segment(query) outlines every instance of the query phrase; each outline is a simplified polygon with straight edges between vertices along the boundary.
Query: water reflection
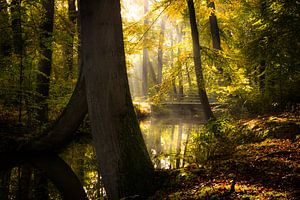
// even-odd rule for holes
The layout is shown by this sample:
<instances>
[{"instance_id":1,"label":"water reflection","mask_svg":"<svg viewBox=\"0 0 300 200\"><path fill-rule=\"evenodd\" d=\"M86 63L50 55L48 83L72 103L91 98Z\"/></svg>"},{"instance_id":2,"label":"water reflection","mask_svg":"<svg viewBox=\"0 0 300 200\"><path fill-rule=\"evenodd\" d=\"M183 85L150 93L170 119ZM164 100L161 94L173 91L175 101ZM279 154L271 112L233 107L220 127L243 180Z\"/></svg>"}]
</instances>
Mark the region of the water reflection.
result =
<instances>
[{"instance_id":1,"label":"water reflection","mask_svg":"<svg viewBox=\"0 0 300 200\"><path fill-rule=\"evenodd\" d=\"M185 116L180 117L156 118L152 117L139 123L144 136L144 139L155 168L160 169L170 169L184 167L188 163L192 161L191 155L189 153L188 145L190 141L191 135L196 132L196 130L200 128L202 124L201 120L193 118L188 118Z\"/></svg>"}]
</instances>

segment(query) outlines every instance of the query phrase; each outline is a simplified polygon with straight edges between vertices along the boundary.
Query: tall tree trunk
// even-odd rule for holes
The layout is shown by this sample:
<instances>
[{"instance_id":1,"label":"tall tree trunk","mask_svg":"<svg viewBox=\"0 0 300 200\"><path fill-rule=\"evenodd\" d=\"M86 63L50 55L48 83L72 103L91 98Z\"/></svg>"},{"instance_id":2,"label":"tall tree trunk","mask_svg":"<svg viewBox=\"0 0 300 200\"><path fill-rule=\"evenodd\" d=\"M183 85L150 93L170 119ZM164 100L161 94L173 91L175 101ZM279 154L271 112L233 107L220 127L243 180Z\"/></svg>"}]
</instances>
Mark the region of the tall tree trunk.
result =
<instances>
[{"instance_id":1,"label":"tall tree trunk","mask_svg":"<svg viewBox=\"0 0 300 200\"><path fill-rule=\"evenodd\" d=\"M153 65L151 61L149 60L148 62L149 66L149 70L151 78L155 85L156 84L158 83L158 80L157 80Z\"/></svg>"},{"instance_id":2,"label":"tall tree trunk","mask_svg":"<svg viewBox=\"0 0 300 200\"><path fill-rule=\"evenodd\" d=\"M42 0L42 5L44 12L44 16L42 22L40 26L41 32L39 38L39 44L41 57L38 64L38 68L39 72L37 75L37 86L36 90L39 95L37 99L37 103L41 106L37 113L37 117L41 124L48 123L48 106L47 99L49 98L50 78L51 69L52 63L52 46L53 36L54 10L54 0ZM38 170L35 173L35 199L45 200L49 198L48 191L48 182L43 173Z\"/></svg>"},{"instance_id":3,"label":"tall tree trunk","mask_svg":"<svg viewBox=\"0 0 300 200\"><path fill-rule=\"evenodd\" d=\"M182 63L180 59L181 55L181 50L179 46L181 45L179 45L177 51L177 57L178 73L178 84L179 82L178 91L178 98L180 101L183 97L183 84L182 67ZM177 43L180 44L182 41L182 27L176 27L177 37Z\"/></svg>"},{"instance_id":4,"label":"tall tree trunk","mask_svg":"<svg viewBox=\"0 0 300 200\"><path fill-rule=\"evenodd\" d=\"M175 67L174 66L174 61L173 63L174 57L173 45L174 43L173 34L171 34L171 48L172 46L171 53L171 57L170 55L171 59L170 58L171 62L171 68ZM172 77L172 81L173 97L177 96L176 80L175 77Z\"/></svg>"},{"instance_id":5,"label":"tall tree trunk","mask_svg":"<svg viewBox=\"0 0 300 200\"><path fill-rule=\"evenodd\" d=\"M18 60L19 68L19 93L18 97L19 103L19 109L18 120L20 124L22 120L22 111L23 91L22 85L23 83L23 48L22 31L21 12L21 0L12 0L11 3L11 8L13 35L14 52Z\"/></svg>"},{"instance_id":6,"label":"tall tree trunk","mask_svg":"<svg viewBox=\"0 0 300 200\"><path fill-rule=\"evenodd\" d=\"M210 30L212 39L213 48L219 50L221 50L221 46L220 37L219 29L216 15L215 14L215 5L214 1L210 0L208 0L208 8L212 9L209 17L210 26Z\"/></svg>"},{"instance_id":7,"label":"tall tree trunk","mask_svg":"<svg viewBox=\"0 0 300 200\"><path fill-rule=\"evenodd\" d=\"M153 167L144 142L134 110L130 94L126 70L122 26L120 11L120 1L116 0L87 0L83 3L81 0L81 12L82 38L84 73L87 92L88 111L91 121L92 133L96 150L96 154L98 159L101 173L108 197L111 199L119 199L123 197L134 195L150 195L153 191L154 184L153 179Z\"/></svg>"},{"instance_id":8,"label":"tall tree trunk","mask_svg":"<svg viewBox=\"0 0 300 200\"><path fill-rule=\"evenodd\" d=\"M76 11L75 0L68 0L68 26L69 30L68 35L68 40L66 41L65 52L64 51L65 57L65 68L66 66L65 74L66 72L65 77L66 79L73 78L73 59L74 55L73 48L74 40L76 29L76 21L77 15Z\"/></svg>"},{"instance_id":9,"label":"tall tree trunk","mask_svg":"<svg viewBox=\"0 0 300 200\"><path fill-rule=\"evenodd\" d=\"M149 58L147 44L147 34L144 35L143 46L143 58L142 75L142 88L143 96L146 97L147 97L148 93L148 72ZM144 0L144 13L145 15L148 14L149 10L149 5L148 0ZM149 21L150 20L146 19L144 21L144 25L146 28L149 24Z\"/></svg>"},{"instance_id":10,"label":"tall tree trunk","mask_svg":"<svg viewBox=\"0 0 300 200\"><path fill-rule=\"evenodd\" d=\"M38 68L39 72L37 75L37 88L36 90L39 95L36 102L40 104L40 108L38 111L38 120L42 123L48 122L48 104L46 100L49 96L50 77L52 61L52 43L53 39L52 35L53 31L54 11L54 0L42 0L42 6L45 13L40 27L41 31L39 38L39 44L41 57L38 64Z\"/></svg>"},{"instance_id":11,"label":"tall tree trunk","mask_svg":"<svg viewBox=\"0 0 300 200\"><path fill-rule=\"evenodd\" d=\"M215 5L214 1L210 0L208 0L207 3L208 8L211 9L211 10L209 18L210 25L210 29L212 40L212 44L214 49L218 50L222 50L221 47L220 33L218 23L217 18L215 14ZM217 66L218 71L221 73L223 73L223 69L219 66Z\"/></svg>"},{"instance_id":12,"label":"tall tree trunk","mask_svg":"<svg viewBox=\"0 0 300 200\"><path fill-rule=\"evenodd\" d=\"M204 79L202 69L201 58L200 49L199 36L197 26L194 4L193 0L187 0L189 12L192 37L193 43L193 49L194 61L195 69L199 95L201 104L202 104L204 113L205 120L207 121L210 119L214 119L214 116L210 106L206 92Z\"/></svg>"},{"instance_id":13,"label":"tall tree trunk","mask_svg":"<svg viewBox=\"0 0 300 200\"><path fill-rule=\"evenodd\" d=\"M161 84L162 82L162 77L163 61L163 46L164 40L165 24L165 18L163 17L161 21L161 27L159 39L158 56L158 73L157 80L158 84Z\"/></svg>"},{"instance_id":14,"label":"tall tree trunk","mask_svg":"<svg viewBox=\"0 0 300 200\"><path fill-rule=\"evenodd\" d=\"M0 28L1 32L0 37L0 67L1 67L6 64L5 57L9 56L11 52L11 38L10 27L8 9L8 5L6 0L0 0Z\"/></svg>"},{"instance_id":15,"label":"tall tree trunk","mask_svg":"<svg viewBox=\"0 0 300 200\"><path fill-rule=\"evenodd\" d=\"M189 88L188 89L188 93L191 93L192 91L192 83L190 75L190 71L189 71L187 63L185 63L186 74L187 76L188 84Z\"/></svg>"}]
</instances>

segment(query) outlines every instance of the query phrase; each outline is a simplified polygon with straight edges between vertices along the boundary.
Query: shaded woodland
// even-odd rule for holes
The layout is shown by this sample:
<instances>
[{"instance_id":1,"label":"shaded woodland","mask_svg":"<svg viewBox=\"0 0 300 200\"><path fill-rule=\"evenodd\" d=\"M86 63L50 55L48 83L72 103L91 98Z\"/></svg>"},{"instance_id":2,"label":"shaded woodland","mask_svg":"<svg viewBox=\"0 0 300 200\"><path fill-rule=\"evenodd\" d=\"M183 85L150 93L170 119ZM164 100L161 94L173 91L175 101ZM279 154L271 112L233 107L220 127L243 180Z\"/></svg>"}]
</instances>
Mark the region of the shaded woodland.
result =
<instances>
[{"instance_id":1,"label":"shaded woodland","mask_svg":"<svg viewBox=\"0 0 300 200\"><path fill-rule=\"evenodd\" d=\"M300 2L296 0L194 0L0 0L0 200L88 199L297 199L300 190L296 186L299 179L300 135Z\"/></svg>"}]
</instances>

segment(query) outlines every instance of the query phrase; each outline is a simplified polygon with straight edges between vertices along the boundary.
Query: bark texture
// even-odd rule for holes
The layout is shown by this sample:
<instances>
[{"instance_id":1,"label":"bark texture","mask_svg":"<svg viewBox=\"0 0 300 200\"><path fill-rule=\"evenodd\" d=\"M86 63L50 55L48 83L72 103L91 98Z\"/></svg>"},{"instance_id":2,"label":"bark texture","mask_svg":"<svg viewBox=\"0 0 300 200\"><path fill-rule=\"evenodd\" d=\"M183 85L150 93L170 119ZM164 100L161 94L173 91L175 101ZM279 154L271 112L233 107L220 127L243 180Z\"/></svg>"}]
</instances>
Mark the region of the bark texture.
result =
<instances>
[{"instance_id":1,"label":"bark texture","mask_svg":"<svg viewBox=\"0 0 300 200\"><path fill-rule=\"evenodd\" d=\"M187 0L189 12L191 30L193 43L193 49L194 61L196 76L198 88L199 98L200 96L200 101L203 107L205 120L208 121L209 119L213 119L214 117L213 113L209 104L208 98L206 92L205 85L202 68L201 59L200 49L199 36L197 26L194 4L193 0Z\"/></svg>"},{"instance_id":2,"label":"bark texture","mask_svg":"<svg viewBox=\"0 0 300 200\"><path fill-rule=\"evenodd\" d=\"M87 92L88 112L91 120L92 132L97 157L99 161L100 170L109 199L119 199L123 197L135 195L145 196L150 195L153 191L153 167L144 142L133 107L129 89L125 63L125 58L120 10L120 1L116 0L87 0L81 2L81 16L83 57L84 69L84 74Z\"/></svg>"}]
</instances>

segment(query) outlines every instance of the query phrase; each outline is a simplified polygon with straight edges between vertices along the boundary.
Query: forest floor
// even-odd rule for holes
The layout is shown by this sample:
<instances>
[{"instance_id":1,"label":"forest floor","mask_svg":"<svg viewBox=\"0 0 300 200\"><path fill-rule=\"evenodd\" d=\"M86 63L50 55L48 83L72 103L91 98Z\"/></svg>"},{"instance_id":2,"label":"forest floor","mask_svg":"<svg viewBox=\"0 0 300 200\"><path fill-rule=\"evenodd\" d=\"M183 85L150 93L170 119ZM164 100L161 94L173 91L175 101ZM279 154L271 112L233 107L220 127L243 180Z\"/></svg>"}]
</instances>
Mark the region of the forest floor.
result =
<instances>
[{"instance_id":1,"label":"forest floor","mask_svg":"<svg viewBox=\"0 0 300 200\"><path fill-rule=\"evenodd\" d=\"M300 157L299 118L288 115L260 117L254 119L240 120L243 124L258 132L268 132L267 136L262 141L240 145L236 147L235 152L229 158L223 159L216 159L212 162L208 163L207 167L199 167L199 165L192 164L187 167L176 170L169 171L166 180L161 188L151 199L250 199L260 200L269 199L299 199L300 193L299 182L300 184Z\"/></svg>"}]
</instances>

